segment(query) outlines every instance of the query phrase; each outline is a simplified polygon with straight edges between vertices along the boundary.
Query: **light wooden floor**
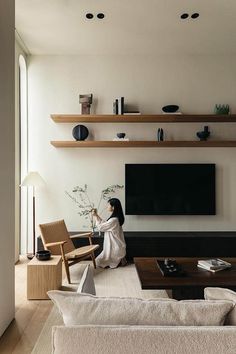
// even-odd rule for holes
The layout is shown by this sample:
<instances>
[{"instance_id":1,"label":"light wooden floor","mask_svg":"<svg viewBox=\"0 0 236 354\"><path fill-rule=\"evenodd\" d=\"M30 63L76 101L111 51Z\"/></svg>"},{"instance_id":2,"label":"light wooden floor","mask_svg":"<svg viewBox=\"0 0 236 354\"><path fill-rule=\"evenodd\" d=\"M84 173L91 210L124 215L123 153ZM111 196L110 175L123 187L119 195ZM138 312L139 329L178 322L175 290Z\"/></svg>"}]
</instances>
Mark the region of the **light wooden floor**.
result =
<instances>
[{"instance_id":1,"label":"light wooden floor","mask_svg":"<svg viewBox=\"0 0 236 354\"><path fill-rule=\"evenodd\" d=\"M23 257L15 267L15 299L16 309L15 320L10 325L6 331L0 339L0 353L8 354L12 353L17 354L27 354L31 353L44 324L53 306L50 300L36 301L28 301L26 297L26 278L27 274L26 271L27 259Z\"/></svg>"}]
</instances>

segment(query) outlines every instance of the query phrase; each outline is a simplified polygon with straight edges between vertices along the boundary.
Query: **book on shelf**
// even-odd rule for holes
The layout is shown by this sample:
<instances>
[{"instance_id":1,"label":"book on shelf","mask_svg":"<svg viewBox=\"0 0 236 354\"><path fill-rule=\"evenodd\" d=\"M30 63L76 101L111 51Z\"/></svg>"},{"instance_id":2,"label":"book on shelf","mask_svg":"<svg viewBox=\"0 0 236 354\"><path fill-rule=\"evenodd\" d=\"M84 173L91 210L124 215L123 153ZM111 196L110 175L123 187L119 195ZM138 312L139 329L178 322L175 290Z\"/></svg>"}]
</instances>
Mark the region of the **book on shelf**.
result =
<instances>
[{"instance_id":1,"label":"book on shelf","mask_svg":"<svg viewBox=\"0 0 236 354\"><path fill-rule=\"evenodd\" d=\"M129 138L114 138L113 141L129 141Z\"/></svg>"},{"instance_id":2,"label":"book on shelf","mask_svg":"<svg viewBox=\"0 0 236 354\"><path fill-rule=\"evenodd\" d=\"M116 100L113 102L113 114L118 115L119 111L118 110L118 99L114 99Z\"/></svg>"},{"instance_id":3,"label":"book on shelf","mask_svg":"<svg viewBox=\"0 0 236 354\"><path fill-rule=\"evenodd\" d=\"M124 112L124 115L141 115L141 112L139 111L128 111Z\"/></svg>"},{"instance_id":4,"label":"book on shelf","mask_svg":"<svg viewBox=\"0 0 236 354\"><path fill-rule=\"evenodd\" d=\"M167 115L181 115L184 113L180 112L162 112L162 114Z\"/></svg>"},{"instance_id":5,"label":"book on shelf","mask_svg":"<svg viewBox=\"0 0 236 354\"><path fill-rule=\"evenodd\" d=\"M203 269L205 269L214 272L215 272L226 269L231 267L231 265L230 263L225 261L218 258L214 258L216 259L200 260L199 259L197 266Z\"/></svg>"},{"instance_id":6,"label":"book on shelf","mask_svg":"<svg viewBox=\"0 0 236 354\"><path fill-rule=\"evenodd\" d=\"M118 114L123 115L124 113L124 97L120 97L118 101Z\"/></svg>"}]
</instances>

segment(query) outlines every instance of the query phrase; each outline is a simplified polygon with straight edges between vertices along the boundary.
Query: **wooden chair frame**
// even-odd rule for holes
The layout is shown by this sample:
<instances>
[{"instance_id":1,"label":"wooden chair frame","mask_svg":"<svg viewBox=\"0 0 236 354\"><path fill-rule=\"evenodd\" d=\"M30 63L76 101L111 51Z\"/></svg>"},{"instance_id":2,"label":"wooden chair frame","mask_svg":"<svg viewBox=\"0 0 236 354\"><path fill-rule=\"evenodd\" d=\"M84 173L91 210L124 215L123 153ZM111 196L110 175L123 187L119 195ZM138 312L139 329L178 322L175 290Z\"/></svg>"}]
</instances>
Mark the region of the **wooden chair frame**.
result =
<instances>
[{"instance_id":1,"label":"wooden chair frame","mask_svg":"<svg viewBox=\"0 0 236 354\"><path fill-rule=\"evenodd\" d=\"M64 250L64 244L68 241L57 241L59 242L45 243L44 246L47 250L49 246L60 246L61 254L62 258L65 268L67 279L69 284L71 284L71 280L70 276L69 267L83 260L87 259L91 257L95 270L96 268L96 263L95 258L94 251L91 252L91 251L87 254L81 257L77 257L73 259L68 259ZM93 233L89 233L85 233L74 235L69 236L70 238L71 239L88 237L90 246L91 245L93 245L92 240ZM100 246L96 245L98 246L97 248Z\"/></svg>"}]
</instances>

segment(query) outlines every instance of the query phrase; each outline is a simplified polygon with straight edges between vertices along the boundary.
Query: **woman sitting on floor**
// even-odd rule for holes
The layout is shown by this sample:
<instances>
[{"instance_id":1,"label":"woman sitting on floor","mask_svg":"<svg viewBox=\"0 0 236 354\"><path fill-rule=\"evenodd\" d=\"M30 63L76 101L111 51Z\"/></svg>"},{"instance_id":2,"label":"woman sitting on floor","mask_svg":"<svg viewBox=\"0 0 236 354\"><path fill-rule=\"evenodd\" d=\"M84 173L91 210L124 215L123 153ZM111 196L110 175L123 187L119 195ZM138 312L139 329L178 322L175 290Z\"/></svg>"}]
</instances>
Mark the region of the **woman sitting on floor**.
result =
<instances>
[{"instance_id":1,"label":"woman sitting on floor","mask_svg":"<svg viewBox=\"0 0 236 354\"><path fill-rule=\"evenodd\" d=\"M123 233L122 226L124 223L124 216L122 208L120 201L116 198L113 198L108 201L108 211L111 212L111 216L104 222L97 213L96 209L92 209L92 214L96 220L96 225L99 231L104 231L104 239L103 250L96 259L97 266L104 268L106 267L115 268L119 265L124 266L127 262L125 258L126 252L126 246Z\"/></svg>"}]
</instances>

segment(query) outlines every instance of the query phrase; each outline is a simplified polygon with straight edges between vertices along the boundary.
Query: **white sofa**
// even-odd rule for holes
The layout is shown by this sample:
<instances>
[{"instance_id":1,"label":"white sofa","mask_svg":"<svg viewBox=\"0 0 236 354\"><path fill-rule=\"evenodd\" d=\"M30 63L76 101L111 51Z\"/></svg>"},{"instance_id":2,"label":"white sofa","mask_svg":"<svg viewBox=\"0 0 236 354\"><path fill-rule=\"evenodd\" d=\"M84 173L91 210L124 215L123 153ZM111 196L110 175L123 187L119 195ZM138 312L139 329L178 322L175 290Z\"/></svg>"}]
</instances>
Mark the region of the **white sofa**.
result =
<instances>
[{"instance_id":1,"label":"white sofa","mask_svg":"<svg viewBox=\"0 0 236 354\"><path fill-rule=\"evenodd\" d=\"M236 354L236 327L230 326L208 327L168 327L116 326L112 327L102 326L71 326L67 327L61 326L53 327L52 346L53 346L52 353L57 354L144 354Z\"/></svg>"},{"instance_id":2,"label":"white sofa","mask_svg":"<svg viewBox=\"0 0 236 354\"><path fill-rule=\"evenodd\" d=\"M173 354L236 354L236 311L235 307L236 293L226 289L207 288L205 292L205 298L209 300L179 302L166 299L151 300L116 298L98 298L87 294L95 291L94 284L88 267L82 278L79 290L80 294L54 291L47 293L58 307L63 317L65 326L53 326L52 341L52 354L59 354ZM128 321L135 323L135 325L127 325ZM222 325L225 321L231 325ZM166 322L172 325L162 325Z\"/></svg>"}]
</instances>

